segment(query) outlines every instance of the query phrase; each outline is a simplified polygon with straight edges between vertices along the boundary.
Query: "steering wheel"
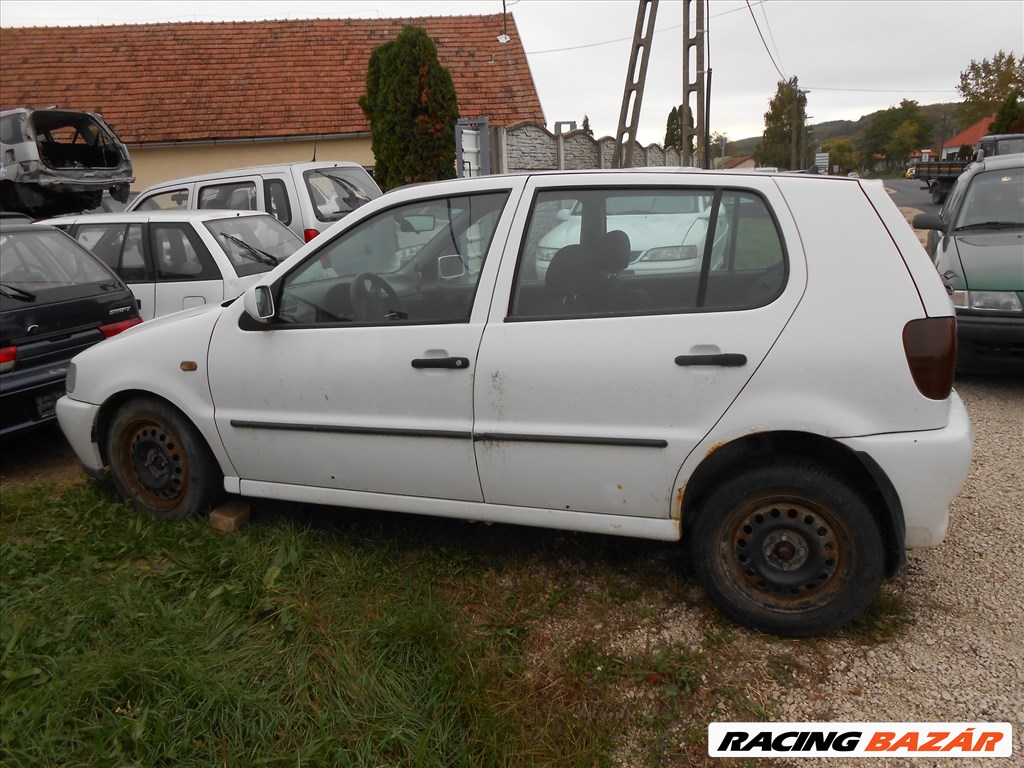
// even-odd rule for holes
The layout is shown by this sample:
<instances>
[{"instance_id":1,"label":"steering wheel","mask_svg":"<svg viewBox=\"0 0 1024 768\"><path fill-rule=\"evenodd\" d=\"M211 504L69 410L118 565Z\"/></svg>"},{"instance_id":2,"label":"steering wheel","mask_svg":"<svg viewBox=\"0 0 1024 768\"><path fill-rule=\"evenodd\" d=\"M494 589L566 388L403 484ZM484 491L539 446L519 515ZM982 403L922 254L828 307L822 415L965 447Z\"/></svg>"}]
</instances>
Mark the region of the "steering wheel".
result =
<instances>
[{"instance_id":1,"label":"steering wheel","mask_svg":"<svg viewBox=\"0 0 1024 768\"><path fill-rule=\"evenodd\" d=\"M405 319L407 315L403 302L393 287L378 275L365 271L354 278L350 287L353 309L358 320L368 322L395 319Z\"/></svg>"}]
</instances>

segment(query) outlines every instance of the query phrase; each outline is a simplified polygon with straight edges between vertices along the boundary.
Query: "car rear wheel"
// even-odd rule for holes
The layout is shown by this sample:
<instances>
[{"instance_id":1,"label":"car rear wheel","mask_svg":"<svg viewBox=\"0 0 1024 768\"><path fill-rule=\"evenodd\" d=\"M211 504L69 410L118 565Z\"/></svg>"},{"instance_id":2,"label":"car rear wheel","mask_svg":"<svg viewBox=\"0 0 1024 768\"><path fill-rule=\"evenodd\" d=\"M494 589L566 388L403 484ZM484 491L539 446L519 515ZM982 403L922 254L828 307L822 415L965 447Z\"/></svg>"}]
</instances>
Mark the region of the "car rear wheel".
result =
<instances>
[{"instance_id":1,"label":"car rear wheel","mask_svg":"<svg viewBox=\"0 0 1024 768\"><path fill-rule=\"evenodd\" d=\"M706 591L724 614L744 625L777 635L802 636L832 632L860 616L872 602L883 577L883 540L877 523L862 496L847 481L814 465L797 462L779 462L753 467L734 476L709 493L692 528L691 545L693 564Z\"/></svg>"},{"instance_id":2,"label":"car rear wheel","mask_svg":"<svg viewBox=\"0 0 1024 768\"><path fill-rule=\"evenodd\" d=\"M112 478L118 493L131 502L134 508L162 519L180 519L207 512L218 502L223 492L223 478L213 454L196 428L176 409L166 402L149 398L140 398L123 405L114 416L108 435L107 448Z\"/></svg>"}]
</instances>

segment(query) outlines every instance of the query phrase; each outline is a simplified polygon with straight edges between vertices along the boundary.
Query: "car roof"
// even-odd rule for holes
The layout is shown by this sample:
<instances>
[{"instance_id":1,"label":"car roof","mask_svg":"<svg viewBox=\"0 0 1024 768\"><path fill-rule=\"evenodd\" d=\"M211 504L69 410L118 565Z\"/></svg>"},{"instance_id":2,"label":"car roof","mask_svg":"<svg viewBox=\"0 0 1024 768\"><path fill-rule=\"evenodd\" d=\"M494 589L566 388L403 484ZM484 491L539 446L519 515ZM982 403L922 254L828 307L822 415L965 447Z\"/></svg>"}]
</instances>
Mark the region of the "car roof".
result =
<instances>
[{"instance_id":1,"label":"car roof","mask_svg":"<svg viewBox=\"0 0 1024 768\"><path fill-rule=\"evenodd\" d=\"M53 225L61 225L75 223L142 223L151 221L164 222L199 222L236 217L268 217L272 215L261 211L222 209L204 209L200 210L180 209L161 210L109 212L99 213L83 213L46 219L45 223Z\"/></svg>"},{"instance_id":2,"label":"car roof","mask_svg":"<svg viewBox=\"0 0 1024 768\"><path fill-rule=\"evenodd\" d=\"M354 161L338 160L325 160L323 161L310 161L272 164L242 167L186 176L155 183L147 187L145 191L160 187L198 181L204 181L243 175L254 175L294 168L305 169L341 167L358 168L363 169L362 165Z\"/></svg>"},{"instance_id":3,"label":"car roof","mask_svg":"<svg viewBox=\"0 0 1024 768\"><path fill-rule=\"evenodd\" d=\"M4 218L0 220L0 229L4 232L58 231L55 227L42 223L38 223L31 221L22 221Z\"/></svg>"},{"instance_id":4,"label":"car roof","mask_svg":"<svg viewBox=\"0 0 1024 768\"><path fill-rule=\"evenodd\" d=\"M999 170L1024 166L1024 153L1015 153L1011 154L999 155L987 157L970 165L968 169L978 172L985 170Z\"/></svg>"}]
</instances>

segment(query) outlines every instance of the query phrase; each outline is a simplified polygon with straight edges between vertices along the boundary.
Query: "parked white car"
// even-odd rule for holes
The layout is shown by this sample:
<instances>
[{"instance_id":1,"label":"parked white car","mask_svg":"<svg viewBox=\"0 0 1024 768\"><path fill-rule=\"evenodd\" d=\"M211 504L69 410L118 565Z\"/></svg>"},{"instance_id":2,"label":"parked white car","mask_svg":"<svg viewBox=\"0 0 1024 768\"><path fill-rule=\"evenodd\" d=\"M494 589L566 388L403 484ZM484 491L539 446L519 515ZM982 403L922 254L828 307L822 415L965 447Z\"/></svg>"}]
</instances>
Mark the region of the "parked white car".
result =
<instances>
[{"instance_id":1,"label":"parked white car","mask_svg":"<svg viewBox=\"0 0 1024 768\"><path fill-rule=\"evenodd\" d=\"M882 579L904 567L906 548L936 546L946 535L948 508L968 473L972 432L964 406L952 388L956 346L952 305L927 255L880 182L816 176L646 170L479 177L400 188L362 207L276 268L235 302L149 322L76 357L57 411L62 429L89 473L110 470L116 489L138 509L166 519L202 513L229 494L685 542L706 591L729 617L753 627L790 636L827 632L849 623L869 606ZM623 241L607 212L635 195L681 204L709 191L726 215L708 223L730 228L723 258L693 271L627 275L607 262ZM533 274L538 244L557 222L557 202L578 193L584 237L554 257L542 281Z\"/></svg>"},{"instance_id":2,"label":"parked white car","mask_svg":"<svg viewBox=\"0 0 1024 768\"><path fill-rule=\"evenodd\" d=\"M307 242L355 209L381 195L381 191L367 171L358 163L347 161L314 161L247 167L201 174L163 182L143 190L129 206L127 210L140 211L175 209L220 209L264 211L274 216Z\"/></svg>"},{"instance_id":3,"label":"parked white car","mask_svg":"<svg viewBox=\"0 0 1024 768\"><path fill-rule=\"evenodd\" d=\"M144 320L206 304L217 304L237 296L303 245L302 240L272 216L264 213L216 210L212 211L179 211L125 212L58 217L44 222L64 230L95 254L127 283L138 301L140 313Z\"/></svg>"}]
</instances>

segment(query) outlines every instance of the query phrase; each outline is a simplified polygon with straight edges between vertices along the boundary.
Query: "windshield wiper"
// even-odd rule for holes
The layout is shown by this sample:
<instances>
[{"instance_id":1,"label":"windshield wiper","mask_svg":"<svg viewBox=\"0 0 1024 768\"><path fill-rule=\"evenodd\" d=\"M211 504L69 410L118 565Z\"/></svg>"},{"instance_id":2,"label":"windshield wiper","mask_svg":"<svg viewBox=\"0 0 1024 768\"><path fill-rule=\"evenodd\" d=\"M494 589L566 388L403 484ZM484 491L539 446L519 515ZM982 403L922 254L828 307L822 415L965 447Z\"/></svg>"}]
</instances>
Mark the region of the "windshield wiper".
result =
<instances>
[{"instance_id":1,"label":"windshield wiper","mask_svg":"<svg viewBox=\"0 0 1024 768\"><path fill-rule=\"evenodd\" d=\"M17 299L28 302L34 302L37 298L36 294L30 292L9 284L4 283L0 285L0 293L9 298Z\"/></svg>"},{"instance_id":2,"label":"windshield wiper","mask_svg":"<svg viewBox=\"0 0 1024 768\"><path fill-rule=\"evenodd\" d=\"M990 221L970 224L961 226L954 228L955 232L979 229L998 229L1017 228L1024 227L1024 223L1020 222L1010 222Z\"/></svg>"},{"instance_id":3,"label":"windshield wiper","mask_svg":"<svg viewBox=\"0 0 1024 768\"><path fill-rule=\"evenodd\" d=\"M274 266L280 264L279 260L272 255L246 242L240 238L234 235L222 232L221 234L224 238L228 239L242 247L254 255L257 261Z\"/></svg>"}]
</instances>

